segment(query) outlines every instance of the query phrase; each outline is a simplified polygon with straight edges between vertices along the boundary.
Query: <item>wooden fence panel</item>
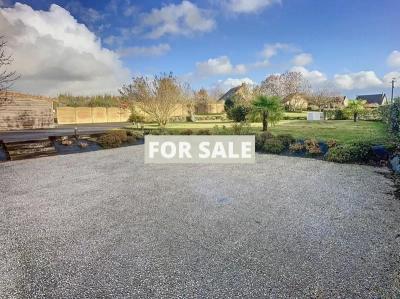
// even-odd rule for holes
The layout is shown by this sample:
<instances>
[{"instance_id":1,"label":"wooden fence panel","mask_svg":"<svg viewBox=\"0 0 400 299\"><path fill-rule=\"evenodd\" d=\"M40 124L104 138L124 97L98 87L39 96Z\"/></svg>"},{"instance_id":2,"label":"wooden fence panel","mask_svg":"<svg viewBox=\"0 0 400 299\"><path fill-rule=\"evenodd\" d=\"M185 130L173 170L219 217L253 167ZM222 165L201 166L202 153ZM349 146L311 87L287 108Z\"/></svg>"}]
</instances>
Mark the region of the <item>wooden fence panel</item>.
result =
<instances>
[{"instance_id":1,"label":"wooden fence panel","mask_svg":"<svg viewBox=\"0 0 400 299\"><path fill-rule=\"evenodd\" d=\"M60 124L75 124L76 122L76 112L74 107L58 107L56 111L57 119L57 123Z\"/></svg>"},{"instance_id":2,"label":"wooden fence panel","mask_svg":"<svg viewBox=\"0 0 400 299\"><path fill-rule=\"evenodd\" d=\"M93 107L92 110L92 119L93 123L107 123L107 109L104 107Z\"/></svg>"},{"instance_id":3,"label":"wooden fence panel","mask_svg":"<svg viewBox=\"0 0 400 299\"><path fill-rule=\"evenodd\" d=\"M120 114L121 112L120 117L120 121L122 122L126 122L128 121L131 114L131 111L128 109L121 109Z\"/></svg>"},{"instance_id":4,"label":"wooden fence panel","mask_svg":"<svg viewBox=\"0 0 400 299\"><path fill-rule=\"evenodd\" d=\"M80 124L89 123L93 123L92 112L92 108L88 107L77 107L75 111L76 111L76 123Z\"/></svg>"},{"instance_id":5,"label":"wooden fence panel","mask_svg":"<svg viewBox=\"0 0 400 299\"><path fill-rule=\"evenodd\" d=\"M121 109L117 107L111 107L107 108L101 107L92 107L94 108L86 107L61 107L57 109L57 118L59 124L70 124L93 123L122 122L128 122L131 113L129 109ZM211 113L224 113L224 103L210 103L207 105L200 104L196 105L196 113L200 114ZM188 113L186 105L178 104L173 112L172 117L184 117L188 116ZM136 112L145 117L146 121L154 121L152 118L140 109L136 107Z\"/></svg>"},{"instance_id":6,"label":"wooden fence panel","mask_svg":"<svg viewBox=\"0 0 400 299\"><path fill-rule=\"evenodd\" d=\"M109 108L107 108L107 121L110 122L120 122L121 120L121 112L119 108L111 107Z\"/></svg>"}]
</instances>

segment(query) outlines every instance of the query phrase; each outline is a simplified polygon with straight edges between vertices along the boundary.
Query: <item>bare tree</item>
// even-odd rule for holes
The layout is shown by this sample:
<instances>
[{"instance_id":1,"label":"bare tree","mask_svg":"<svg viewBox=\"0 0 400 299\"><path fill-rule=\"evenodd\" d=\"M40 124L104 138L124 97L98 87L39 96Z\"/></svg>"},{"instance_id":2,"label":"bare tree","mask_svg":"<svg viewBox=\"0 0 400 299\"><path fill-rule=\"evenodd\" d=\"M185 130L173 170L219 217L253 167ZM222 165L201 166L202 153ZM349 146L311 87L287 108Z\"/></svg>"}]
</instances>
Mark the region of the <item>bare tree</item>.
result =
<instances>
[{"instance_id":1,"label":"bare tree","mask_svg":"<svg viewBox=\"0 0 400 299\"><path fill-rule=\"evenodd\" d=\"M184 84L179 84L182 90L182 98L180 102L187 110L187 112L191 121L195 121L195 115L196 105L195 96L195 92L191 89L190 84L186 83L182 83Z\"/></svg>"},{"instance_id":2,"label":"bare tree","mask_svg":"<svg viewBox=\"0 0 400 299\"><path fill-rule=\"evenodd\" d=\"M153 78L143 77L141 76L133 78L133 82L128 85L124 85L120 90L120 94L127 99L136 107L150 116L161 126L165 126L173 115L175 111L179 108L179 104L186 104L186 102L190 96L190 90L188 85L182 84L171 74L163 74L160 76L156 76Z\"/></svg>"},{"instance_id":3,"label":"bare tree","mask_svg":"<svg viewBox=\"0 0 400 299\"><path fill-rule=\"evenodd\" d=\"M200 90L196 92L194 96L195 96L195 101L199 104L207 105L209 103L210 99L210 98L206 89L202 88Z\"/></svg>"},{"instance_id":4,"label":"bare tree","mask_svg":"<svg viewBox=\"0 0 400 299\"><path fill-rule=\"evenodd\" d=\"M252 85L246 83L242 83L241 85L236 91L233 96L232 100L234 101L235 105L239 105L249 107L251 106L251 104L255 97L254 89Z\"/></svg>"},{"instance_id":5,"label":"bare tree","mask_svg":"<svg viewBox=\"0 0 400 299\"><path fill-rule=\"evenodd\" d=\"M12 61L12 56L10 55L6 52L6 48L7 42L5 41L3 36L0 36L0 103L1 103L7 100L7 96L6 93L8 89L9 89L18 78L18 77L15 71L10 71L8 70L8 66L10 66L13 60Z\"/></svg>"},{"instance_id":6,"label":"bare tree","mask_svg":"<svg viewBox=\"0 0 400 299\"><path fill-rule=\"evenodd\" d=\"M320 87L313 90L309 98L309 100L310 104L318 107L319 111L323 111L326 109L330 108L334 105L338 103L337 102L340 97L338 96L339 94L332 86L328 85L324 85Z\"/></svg>"},{"instance_id":7,"label":"bare tree","mask_svg":"<svg viewBox=\"0 0 400 299\"><path fill-rule=\"evenodd\" d=\"M210 99L213 101L218 101L225 93L220 86L216 86L208 90L208 94Z\"/></svg>"},{"instance_id":8,"label":"bare tree","mask_svg":"<svg viewBox=\"0 0 400 299\"><path fill-rule=\"evenodd\" d=\"M279 75L272 75L268 76L265 80L261 82L260 87L260 91L264 94L270 96L277 96L284 99L291 95L298 94L307 94L310 89L310 85L308 82L300 72L286 72Z\"/></svg>"}]
</instances>

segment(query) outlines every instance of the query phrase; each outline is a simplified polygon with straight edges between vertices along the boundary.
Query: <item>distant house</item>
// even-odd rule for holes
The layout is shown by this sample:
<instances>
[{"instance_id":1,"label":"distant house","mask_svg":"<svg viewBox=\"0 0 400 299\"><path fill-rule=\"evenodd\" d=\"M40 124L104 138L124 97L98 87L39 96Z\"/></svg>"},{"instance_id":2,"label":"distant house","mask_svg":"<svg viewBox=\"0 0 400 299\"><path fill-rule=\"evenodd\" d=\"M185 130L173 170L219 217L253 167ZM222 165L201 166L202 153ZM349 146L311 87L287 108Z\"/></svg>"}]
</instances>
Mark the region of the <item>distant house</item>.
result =
<instances>
[{"instance_id":1,"label":"distant house","mask_svg":"<svg viewBox=\"0 0 400 299\"><path fill-rule=\"evenodd\" d=\"M234 98L234 97L237 93L241 87L242 86L237 86L230 89L217 100L220 102L225 102L226 100Z\"/></svg>"},{"instance_id":2,"label":"distant house","mask_svg":"<svg viewBox=\"0 0 400 299\"><path fill-rule=\"evenodd\" d=\"M300 93L296 93L288 96L283 100L283 103L288 111L296 111L307 110L309 103L309 96L305 94Z\"/></svg>"},{"instance_id":3,"label":"distant house","mask_svg":"<svg viewBox=\"0 0 400 299\"><path fill-rule=\"evenodd\" d=\"M240 85L232 88L219 98L218 102L226 103L224 102L229 99L230 100L234 101L239 100L245 100L243 101L249 100L249 97L251 97L251 86L245 83L243 83Z\"/></svg>"},{"instance_id":4,"label":"distant house","mask_svg":"<svg viewBox=\"0 0 400 299\"><path fill-rule=\"evenodd\" d=\"M334 109L338 108L342 108L347 106L348 104L348 100L346 96L334 96L332 97L331 97L329 106L331 107L329 108L334 108Z\"/></svg>"},{"instance_id":5,"label":"distant house","mask_svg":"<svg viewBox=\"0 0 400 299\"><path fill-rule=\"evenodd\" d=\"M346 96L330 96L325 98L325 100L321 100L320 104L316 103L315 99L311 96L303 93L298 93L296 94L290 95L284 99L283 103L289 111L306 110L333 109L341 108L346 106L346 100L347 102ZM327 103L322 107L317 106L325 102Z\"/></svg>"},{"instance_id":6,"label":"distant house","mask_svg":"<svg viewBox=\"0 0 400 299\"><path fill-rule=\"evenodd\" d=\"M389 103L388 102L386 95L383 93L379 94L363 95L358 95L356 98L356 100L365 100L367 106L373 108L373 107L377 107L381 105L385 105Z\"/></svg>"}]
</instances>

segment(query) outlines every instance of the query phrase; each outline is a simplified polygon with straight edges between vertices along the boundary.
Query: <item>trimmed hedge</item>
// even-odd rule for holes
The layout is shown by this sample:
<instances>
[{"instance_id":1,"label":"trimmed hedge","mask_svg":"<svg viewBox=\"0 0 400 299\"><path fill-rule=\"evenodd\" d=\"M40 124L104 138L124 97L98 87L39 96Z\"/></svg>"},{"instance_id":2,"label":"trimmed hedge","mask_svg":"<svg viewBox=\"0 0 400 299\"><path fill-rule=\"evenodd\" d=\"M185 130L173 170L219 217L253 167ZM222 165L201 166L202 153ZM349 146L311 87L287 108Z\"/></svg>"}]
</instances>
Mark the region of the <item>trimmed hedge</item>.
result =
<instances>
[{"instance_id":1,"label":"trimmed hedge","mask_svg":"<svg viewBox=\"0 0 400 299\"><path fill-rule=\"evenodd\" d=\"M255 138L255 146L257 151L266 152L264 153L280 154L286 150L289 146L289 145L295 141L294 137L288 134L283 134L276 136L267 131L256 135Z\"/></svg>"},{"instance_id":2,"label":"trimmed hedge","mask_svg":"<svg viewBox=\"0 0 400 299\"><path fill-rule=\"evenodd\" d=\"M264 146L265 141L270 138L273 138L274 136L273 134L267 131L256 135L255 138L255 147L256 151L262 151Z\"/></svg>"},{"instance_id":3,"label":"trimmed hedge","mask_svg":"<svg viewBox=\"0 0 400 299\"><path fill-rule=\"evenodd\" d=\"M126 130L110 130L103 135L98 138L98 143L104 148L113 148L120 147L123 143L128 141L128 136Z\"/></svg>"},{"instance_id":4,"label":"trimmed hedge","mask_svg":"<svg viewBox=\"0 0 400 299\"><path fill-rule=\"evenodd\" d=\"M263 151L267 153L277 154L281 154L286 148L283 142L279 139L275 137L265 140L263 147Z\"/></svg>"},{"instance_id":5,"label":"trimmed hedge","mask_svg":"<svg viewBox=\"0 0 400 299\"><path fill-rule=\"evenodd\" d=\"M342 163L365 163L372 159L374 156L372 149L372 143L368 142L356 142L352 144L338 145L330 149L326 156L326 160L333 162Z\"/></svg>"},{"instance_id":6,"label":"trimmed hedge","mask_svg":"<svg viewBox=\"0 0 400 299\"><path fill-rule=\"evenodd\" d=\"M276 138L282 141L285 146L285 147L289 147L290 145L296 141L294 137L292 135L288 134L280 134L276 136Z\"/></svg>"}]
</instances>

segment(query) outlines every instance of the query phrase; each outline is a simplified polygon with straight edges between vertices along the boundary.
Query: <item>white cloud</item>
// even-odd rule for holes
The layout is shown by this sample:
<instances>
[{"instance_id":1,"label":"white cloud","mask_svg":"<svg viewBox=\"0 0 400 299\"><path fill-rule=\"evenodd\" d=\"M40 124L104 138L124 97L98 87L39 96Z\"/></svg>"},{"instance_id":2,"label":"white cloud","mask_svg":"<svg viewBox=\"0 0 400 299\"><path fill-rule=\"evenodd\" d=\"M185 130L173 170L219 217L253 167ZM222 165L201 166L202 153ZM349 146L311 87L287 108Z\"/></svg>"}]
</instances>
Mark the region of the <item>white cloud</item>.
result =
<instances>
[{"instance_id":1,"label":"white cloud","mask_svg":"<svg viewBox=\"0 0 400 299\"><path fill-rule=\"evenodd\" d=\"M272 44L265 44L263 50L259 53L263 60L256 62L252 64L252 67L257 68L259 68L266 67L270 65L270 59L274 56L279 55L277 54L281 51L289 51L293 52L294 51L298 51L298 49L292 45L283 43L276 43Z\"/></svg>"},{"instance_id":2,"label":"white cloud","mask_svg":"<svg viewBox=\"0 0 400 299\"><path fill-rule=\"evenodd\" d=\"M313 59L312 55L308 53L302 53L297 55L296 55L292 61L295 66L305 66L312 63Z\"/></svg>"},{"instance_id":3,"label":"white cloud","mask_svg":"<svg viewBox=\"0 0 400 299\"><path fill-rule=\"evenodd\" d=\"M395 68L396 67L400 67L400 51L394 50L389 56L387 60L387 64L391 67Z\"/></svg>"},{"instance_id":4,"label":"white cloud","mask_svg":"<svg viewBox=\"0 0 400 299\"><path fill-rule=\"evenodd\" d=\"M392 71L394 72L390 72L385 75L384 74L383 80L384 84L388 87L391 87L391 80L392 82L393 78L395 79L400 79L400 71Z\"/></svg>"},{"instance_id":5,"label":"white cloud","mask_svg":"<svg viewBox=\"0 0 400 299\"><path fill-rule=\"evenodd\" d=\"M241 64L236 65L232 65L230 59L226 56L222 56L215 58L211 58L206 61L196 63L196 74L201 77L216 75L242 74L246 72L247 70L245 65Z\"/></svg>"},{"instance_id":6,"label":"white cloud","mask_svg":"<svg viewBox=\"0 0 400 299\"><path fill-rule=\"evenodd\" d=\"M323 83L327 81L327 78L325 74L317 70L313 70L311 71L302 66L295 66L291 68L290 71L295 72L300 72L306 80L308 80L313 86L318 85Z\"/></svg>"},{"instance_id":7,"label":"white cloud","mask_svg":"<svg viewBox=\"0 0 400 299\"><path fill-rule=\"evenodd\" d=\"M215 84L214 88L221 90L225 92L234 87L239 86L243 83L245 83L251 85L255 85L255 82L249 78L247 77L243 77L245 78L228 78L225 80L220 80Z\"/></svg>"},{"instance_id":8,"label":"white cloud","mask_svg":"<svg viewBox=\"0 0 400 299\"><path fill-rule=\"evenodd\" d=\"M378 77L373 71L361 71L356 73L338 74L334 75L334 81L336 85L340 88L347 90L358 89L364 89L372 87L376 87L381 86L383 82Z\"/></svg>"},{"instance_id":9,"label":"white cloud","mask_svg":"<svg viewBox=\"0 0 400 299\"><path fill-rule=\"evenodd\" d=\"M169 44L159 44L159 45L147 47L140 47L138 46L123 48L117 51L120 56L138 57L136 56L161 56L167 53L171 50L171 48Z\"/></svg>"},{"instance_id":10,"label":"white cloud","mask_svg":"<svg viewBox=\"0 0 400 299\"><path fill-rule=\"evenodd\" d=\"M146 37L156 39L168 34L173 35L189 35L198 32L208 32L214 29L216 25L215 21L213 20L205 10L199 8L190 2L185 0L180 4L170 4L159 9L154 9L149 13L143 15L142 22L140 26L139 26L141 30L148 30Z\"/></svg>"},{"instance_id":11,"label":"white cloud","mask_svg":"<svg viewBox=\"0 0 400 299\"><path fill-rule=\"evenodd\" d=\"M281 3L281 1L279 0L226 0L225 5L229 11L236 13L255 13L259 12L267 7L277 3Z\"/></svg>"},{"instance_id":12,"label":"white cloud","mask_svg":"<svg viewBox=\"0 0 400 299\"><path fill-rule=\"evenodd\" d=\"M261 54L264 58L268 59L276 55L277 55L280 50L290 50L288 51L296 50L294 49L296 48L291 45L283 43L275 43L273 44L265 44Z\"/></svg>"},{"instance_id":13,"label":"white cloud","mask_svg":"<svg viewBox=\"0 0 400 299\"><path fill-rule=\"evenodd\" d=\"M33 10L30 6L16 3L14 7L0 9L0 28L2 32L7 32L6 38L11 52L14 58L13 67L21 77L15 84L15 89L25 92L50 95L55 95L62 92L78 94L116 93L118 87L130 80L130 72L123 67L118 55L114 52L102 47L99 39L84 25L79 23L70 15L68 11L55 4L51 5L50 10L46 11Z\"/></svg>"}]
</instances>

